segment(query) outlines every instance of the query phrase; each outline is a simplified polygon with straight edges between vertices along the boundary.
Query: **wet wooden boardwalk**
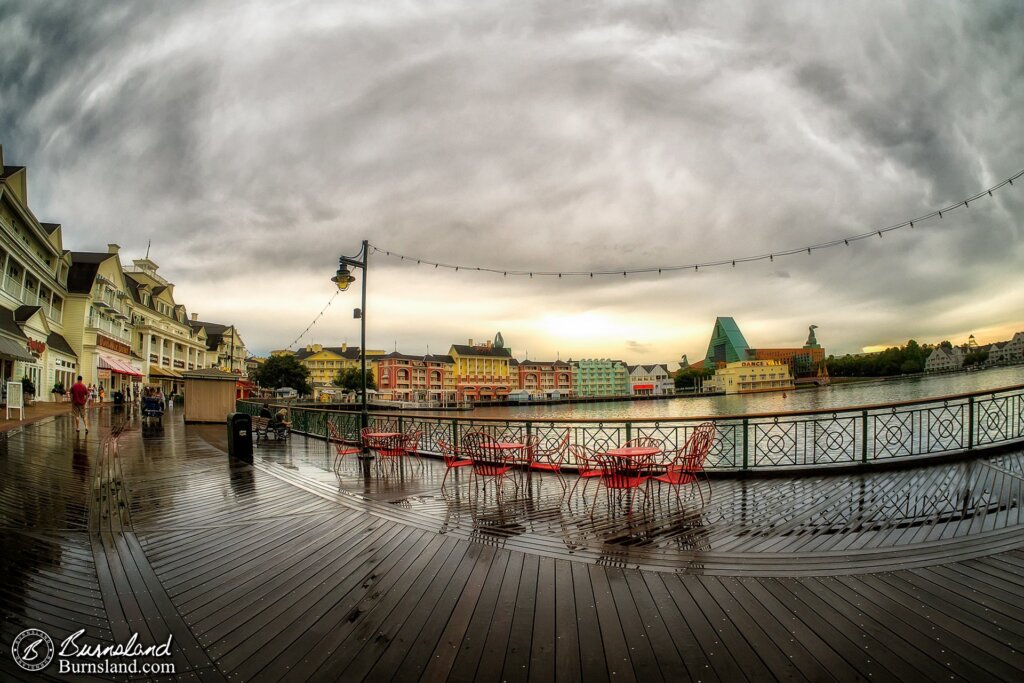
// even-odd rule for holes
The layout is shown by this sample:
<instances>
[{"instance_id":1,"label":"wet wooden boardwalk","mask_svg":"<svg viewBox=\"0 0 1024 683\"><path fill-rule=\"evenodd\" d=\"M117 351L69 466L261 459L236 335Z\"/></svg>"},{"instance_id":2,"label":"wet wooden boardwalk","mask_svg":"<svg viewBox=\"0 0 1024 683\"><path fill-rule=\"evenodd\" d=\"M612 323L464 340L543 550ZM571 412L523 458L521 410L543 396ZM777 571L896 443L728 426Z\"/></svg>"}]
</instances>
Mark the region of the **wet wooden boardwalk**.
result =
<instances>
[{"instance_id":1,"label":"wet wooden boardwalk","mask_svg":"<svg viewBox=\"0 0 1024 683\"><path fill-rule=\"evenodd\" d=\"M185 680L771 680L1020 680L1024 671L1024 528L1020 511L1024 453L1010 453L970 461L880 473L714 482L714 496L706 506L696 499L632 510L579 491L569 496L555 477L535 475L497 501L490 491L476 495L463 470L440 491L443 468L435 461L416 459L393 471L347 461L336 478L325 443L300 437L259 447L254 466L229 462L223 451L223 427L186 427L169 415L161 429L146 429L129 419L115 447L108 435L124 416L105 413L95 433L77 440L68 417L30 426L0 439L2 556L3 679L40 680L12 663L9 643L25 627L43 628L56 640L84 627L91 642L121 642L137 631L142 642L161 642L172 633L178 677Z\"/></svg>"}]
</instances>

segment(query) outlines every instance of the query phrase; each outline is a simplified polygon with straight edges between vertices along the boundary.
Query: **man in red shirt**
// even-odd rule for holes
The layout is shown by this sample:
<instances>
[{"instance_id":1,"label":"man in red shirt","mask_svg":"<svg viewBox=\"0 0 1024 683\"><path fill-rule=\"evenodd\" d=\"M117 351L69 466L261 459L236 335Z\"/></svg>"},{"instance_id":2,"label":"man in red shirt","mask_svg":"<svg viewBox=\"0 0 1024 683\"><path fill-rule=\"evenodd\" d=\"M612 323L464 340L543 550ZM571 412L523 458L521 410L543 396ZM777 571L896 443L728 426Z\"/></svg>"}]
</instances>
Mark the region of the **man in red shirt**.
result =
<instances>
[{"instance_id":1,"label":"man in red shirt","mask_svg":"<svg viewBox=\"0 0 1024 683\"><path fill-rule=\"evenodd\" d=\"M72 412L75 422L76 431L79 431L79 418L84 425L86 434L89 432L89 424L85 410L87 406L90 396L90 389L82 382L82 376L78 376L77 381L70 389L72 404Z\"/></svg>"}]
</instances>

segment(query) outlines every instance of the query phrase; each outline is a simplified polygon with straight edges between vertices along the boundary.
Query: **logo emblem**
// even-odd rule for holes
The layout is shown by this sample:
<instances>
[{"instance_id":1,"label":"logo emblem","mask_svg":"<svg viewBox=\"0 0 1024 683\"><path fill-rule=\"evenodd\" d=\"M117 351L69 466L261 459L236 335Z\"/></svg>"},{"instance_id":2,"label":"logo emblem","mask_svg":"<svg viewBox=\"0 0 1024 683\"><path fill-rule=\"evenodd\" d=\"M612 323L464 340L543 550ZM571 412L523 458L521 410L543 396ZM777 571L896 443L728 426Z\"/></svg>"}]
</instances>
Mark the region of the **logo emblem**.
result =
<instances>
[{"instance_id":1,"label":"logo emblem","mask_svg":"<svg viewBox=\"0 0 1024 683\"><path fill-rule=\"evenodd\" d=\"M49 664L53 658L55 650L53 642L48 634L38 629L27 629L19 634L14 640L12 646L12 654L15 661L22 669L34 672L43 670Z\"/></svg>"}]
</instances>

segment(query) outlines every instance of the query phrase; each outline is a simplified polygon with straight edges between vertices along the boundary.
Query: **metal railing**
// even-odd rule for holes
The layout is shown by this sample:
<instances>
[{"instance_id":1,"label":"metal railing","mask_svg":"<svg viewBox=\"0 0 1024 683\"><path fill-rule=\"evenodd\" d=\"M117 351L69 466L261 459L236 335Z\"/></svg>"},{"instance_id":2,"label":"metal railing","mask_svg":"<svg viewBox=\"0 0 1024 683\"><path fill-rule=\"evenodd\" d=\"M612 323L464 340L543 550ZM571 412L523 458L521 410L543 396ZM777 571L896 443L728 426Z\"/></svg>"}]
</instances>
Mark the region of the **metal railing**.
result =
<instances>
[{"instance_id":1,"label":"metal railing","mask_svg":"<svg viewBox=\"0 0 1024 683\"><path fill-rule=\"evenodd\" d=\"M612 419L602 420L481 418L469 416L431 416L412 413L371 413L370 424L382 431L423 431L422 451L438 454L437 441L442 440L457 446L465 433L484 430L497 439L520 442L532 434L542 443L553 446L569 435L570 442L599 450L621 446L631 439L645 437L658 439L667 451L682 447L693 431L703 422L714 422L718 431L706 464L708 468L722 471L852 465L958 453L1024 441L1024 384L992 390L896 403L859 406L828 410L651 419ZM348 441L359 442L359 414L302 405L290 405L292 431L326 439L328 420ZM238 410L257 415L261 403L256 401L238 401Z\"/></svg>"}]
</instances>

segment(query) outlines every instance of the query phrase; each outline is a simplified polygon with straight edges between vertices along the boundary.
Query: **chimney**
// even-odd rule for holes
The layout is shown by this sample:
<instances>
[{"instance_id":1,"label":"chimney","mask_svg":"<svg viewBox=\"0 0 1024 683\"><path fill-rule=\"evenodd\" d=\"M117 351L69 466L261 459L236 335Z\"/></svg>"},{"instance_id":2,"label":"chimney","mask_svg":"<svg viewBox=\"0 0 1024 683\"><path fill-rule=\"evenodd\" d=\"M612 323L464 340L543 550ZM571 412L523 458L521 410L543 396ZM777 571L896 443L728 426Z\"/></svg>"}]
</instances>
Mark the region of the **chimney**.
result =
<instances>
[{"instance_id":1,"label":"chimney","mask_svg":"<svg viewBox=\"0 0 1024 683\"><path fill-rule=\"evenodd\" d=\"M192 314L191 312L191 320L194 321L198 321L198 314L193 312Z\"/></svg>"},{"instance_id":2,"label":"chimney","mask_svg":"<svg viewBox=\"0 0 1024 683\"><path fill-rule=\"evenodd\" d=\"M474 341L471 337L469 340L468 338L468 346L473 347L474 345Z\"/></svg>"},{"instance_id":3,"label":"chimney","mask_svg":"<svg viewBox=\"0 0 1024 683\"><path fill-rule=\"evenodd\" d=\"M120 248L118 244L110 243L107 246L108 254L118 254Z\"/></svg>"},{"instance_id":4,"label":"chimney","mask_svg":"<svg viewBox=\"0 0 1024 683\"><path fill-rule=\"evenodd\" d=\"M343 353L346 351L347 351L347 342L343 342L341 346L341 349Z\"/></svg>"}]
</instances>

